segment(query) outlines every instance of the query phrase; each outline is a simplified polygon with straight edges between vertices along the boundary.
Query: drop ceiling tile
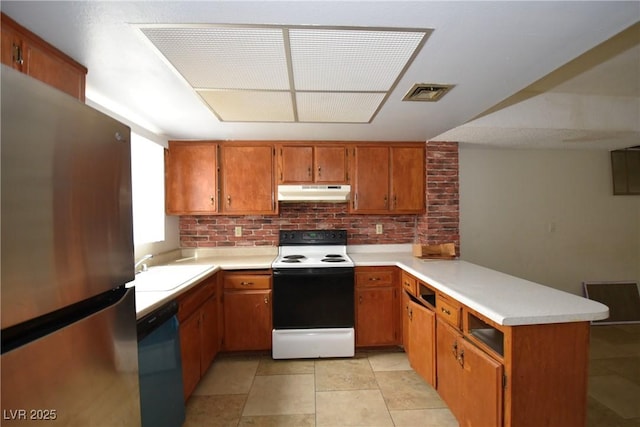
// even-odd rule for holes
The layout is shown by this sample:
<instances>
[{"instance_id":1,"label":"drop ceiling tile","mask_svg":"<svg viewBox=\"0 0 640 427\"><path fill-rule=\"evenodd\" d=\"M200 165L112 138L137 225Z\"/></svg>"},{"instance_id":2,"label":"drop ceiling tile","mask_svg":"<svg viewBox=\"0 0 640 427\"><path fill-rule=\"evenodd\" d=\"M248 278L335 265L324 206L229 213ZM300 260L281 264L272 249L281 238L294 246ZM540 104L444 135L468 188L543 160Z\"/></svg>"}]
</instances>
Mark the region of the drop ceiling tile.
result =
<instances>
[{"instance_id":1,"label":"drop ceiling tile","mask_svg":"<svg viewBox=\"0 0 640 427\"><path fill-rule=\"evenodd\" d=\"M143 33L187 81L193 88L287 90L290 88L287 62L284 44L283 31L281 28L205 26L157 27L141 27Z\"/></svg>"},{"instance_id":2,"label":"drop ceiling tile","mask_svg":"<svg viewBox=\"0 0 640 427\"><path fill-rule=\"evenodd\" d=\"M368 123L373 117L385 97L386 93L351 93L329 92L296 92L296 101L298 109L298 117L300 122L325 122L348 123Z\"/></svg>"},{"instance_id":3,"label":"drop ceiling tile","mask_svg":"<svg viewBox=\"0 0 640 427\"><path fill-rule=\"evenodd\" d=\"M314 90L339 91L386 91L390 90L422 41L427 36L426 32L385 31L356 29L352 30L324 29L289 29L289 35L295 90L299 91Z\"/></svg>"},{"instance_id":4,"label":"drop ceiling tile","mask_svg":"<svg viewBox=\"0 0 640 427\"><path fill-rule=\"evenodd\" d=\"M202 98L210 107L215 113L221 121L238 122L293 122L295 119L293 111L293 105L290 92L254 91L239 91L199 90L198 92Z\"/></svg>"}]
</instances>

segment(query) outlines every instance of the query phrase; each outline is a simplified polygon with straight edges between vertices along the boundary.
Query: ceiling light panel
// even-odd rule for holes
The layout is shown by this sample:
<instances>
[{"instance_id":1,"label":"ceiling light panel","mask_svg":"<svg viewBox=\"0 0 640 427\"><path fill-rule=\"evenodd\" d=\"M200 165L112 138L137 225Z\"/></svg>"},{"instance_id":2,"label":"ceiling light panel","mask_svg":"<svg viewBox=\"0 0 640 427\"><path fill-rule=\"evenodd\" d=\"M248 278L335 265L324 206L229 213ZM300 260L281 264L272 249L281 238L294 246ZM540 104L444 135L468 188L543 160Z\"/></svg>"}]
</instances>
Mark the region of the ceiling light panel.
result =
<instances>
[{"instance_id":1,"label":"ceiling light panel","mask_svg":"<svg viewBox=\"0 0 640 427\"><path fill-rule=\"evenodd\" d=\"M220 120L232 122L294 122L294 116L291 96L290 92L246 91L200 90L198 92L202 98L216 114Z\"/></svg>"},{"instance_id":2,"label":"ceiling light panel","mask_svg":"<svg viewBox=\"0 0 640 427\"><path fill-rule=\"evenodd\" d=\"M140 29L145 35L187 81L193 88L244 89L289 90L290 86L288 75L288 69L282 29L278 28L246 27L187 26L183 27L144 27Z\"/></svg>"},{"instance_id":3,"label":"ceiling light panel","mask_svg":"<svg viewBox=\"0 0 640 427\"><path fill-rule=\"evenodd\" d=\"M367 123L371 120L385 97L386 93L355 93L325 92L296 92L296 99L299 121L304 122Z\"/></svg>"},{"instance_id":4,"label":"ceiling light panel","mask_svg":"<svg viewBox=\"0 0 640 427\"><path fill-rule=\"evenodd\" d=\"M289 29L289 37L295 90L302 91L314 90L337 91L387 91L391 89L427 35L426 32L387 31L360 29L347 30L335 29Z\"/></svg>"}]
</instances>

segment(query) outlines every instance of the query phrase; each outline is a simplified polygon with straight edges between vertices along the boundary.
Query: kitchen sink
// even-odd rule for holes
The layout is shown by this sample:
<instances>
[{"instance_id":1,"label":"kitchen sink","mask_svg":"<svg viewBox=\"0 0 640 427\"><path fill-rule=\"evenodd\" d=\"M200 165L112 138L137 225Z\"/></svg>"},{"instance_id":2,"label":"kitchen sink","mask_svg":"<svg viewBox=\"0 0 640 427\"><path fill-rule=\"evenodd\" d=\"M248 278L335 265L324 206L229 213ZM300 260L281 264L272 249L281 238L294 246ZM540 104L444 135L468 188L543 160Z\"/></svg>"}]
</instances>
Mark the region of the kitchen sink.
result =
<instances>
[{"instance_id":1,"label":"kitchen sink","mask_svg":"<svg viewBox=\"0 0 640 427\"><path fill-rule=\"evenodd\" d=\"M136 292L153 292L168 291L177 288L185 283L204 275L210 271L214 266L212 265L167 265L163 266L156 266L150 267L146 270L137 274L134 281L130 282L129 286L135 286Z\"/></svg>"}]
</instances>

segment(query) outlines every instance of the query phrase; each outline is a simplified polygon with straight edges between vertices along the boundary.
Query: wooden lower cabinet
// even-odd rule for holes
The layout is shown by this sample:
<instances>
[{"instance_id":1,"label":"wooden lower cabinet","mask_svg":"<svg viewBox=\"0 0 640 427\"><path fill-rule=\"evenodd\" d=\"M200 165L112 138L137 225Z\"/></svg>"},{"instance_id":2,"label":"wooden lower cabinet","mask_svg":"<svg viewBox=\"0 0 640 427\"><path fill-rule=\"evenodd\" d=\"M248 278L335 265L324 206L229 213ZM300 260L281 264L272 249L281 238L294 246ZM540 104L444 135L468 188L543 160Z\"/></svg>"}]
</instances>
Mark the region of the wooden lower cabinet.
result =
<instances>
[{"instance_id":1,"label":"wooden lower cabinet","mask_svg":"<svg viewBox=\"0 0 640 427\"><path fill-rule=\"evenodd\" d=\"M395 267L378 267L374 268L364 267L358 267L355 272L356 332L356 347L364 347L398 345L401 341L399 315L399 288L397 278L397 271Z\"/></svg>"},{"instance_id":2,"label":"wooden lower cabinet","mask_svg":"<svg viewBox=\"0 0 640 427\"><path fill-rule=\"evenodd\" d=\"M503 402L503 364L493 359L464 338L462 334L447 323L438 318L437 323L437 388L438 392L456 417L461 426L494 427L502 426Z\"/></svg>"},{"instance_id":3,"label":"wooden lower cabinet","mask_svg":"<svg viewBox=\"0 0 640 427\"><path fill-rule=\"evenodd\" d=\"M220 349L220 338L218 332L218 311L217 274L194 288L179 298L179 309L178 313L180 337L184 395L186 401L193 392L201 378L207 370Z\"/></svg>"},{"instance_id":4,"label":"wooden lower cabinet","mask_svg":"<svg viewBox=\"0 0 640 427\"><path fill-rule=\"evenodd\" d=\"M231 272L225 272L224 279L223 307L224 313L224 327L223 350L228 351L263 350L271 350L272 324L272 306L271 273Z\"/></svg>"}]
</instances>

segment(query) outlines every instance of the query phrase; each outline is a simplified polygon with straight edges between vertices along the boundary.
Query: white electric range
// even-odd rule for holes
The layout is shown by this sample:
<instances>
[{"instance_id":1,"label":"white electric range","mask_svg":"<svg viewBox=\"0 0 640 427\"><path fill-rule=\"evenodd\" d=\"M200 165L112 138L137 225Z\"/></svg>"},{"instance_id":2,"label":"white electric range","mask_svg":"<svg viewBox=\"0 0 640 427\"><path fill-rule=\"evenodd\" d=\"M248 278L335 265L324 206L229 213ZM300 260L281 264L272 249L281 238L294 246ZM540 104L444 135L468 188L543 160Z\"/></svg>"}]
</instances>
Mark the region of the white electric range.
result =
<instances>
[{"instance_id":1,"label":"white electric range","mask_svg":"<svg viewBox=\"0 0 640 427\"><path fill-rule=\"evenodd\" d=\"M274 359L310 358L325 357L351 357L355 354L354 305L354 264L347 254L347 230L281 230L280 235L279 255L272 264L273 272L273 336L272 355Z\"/></svg>"}]
</instances>

